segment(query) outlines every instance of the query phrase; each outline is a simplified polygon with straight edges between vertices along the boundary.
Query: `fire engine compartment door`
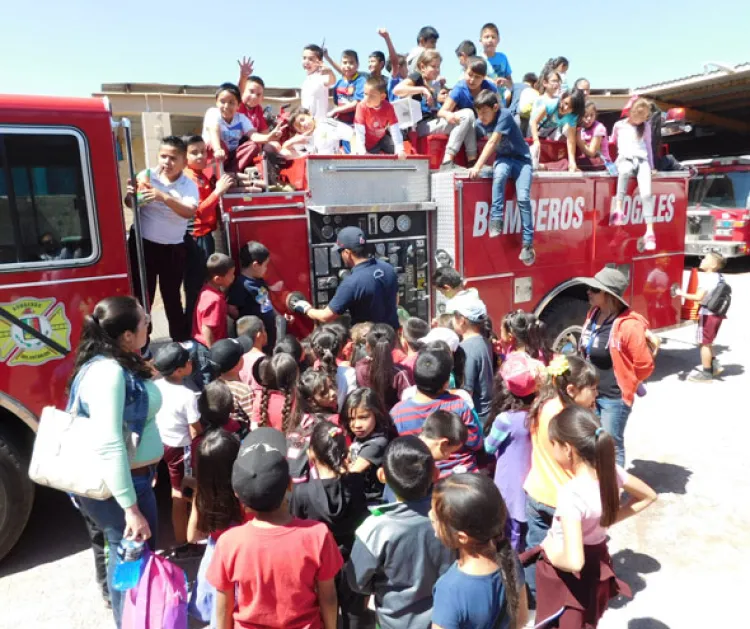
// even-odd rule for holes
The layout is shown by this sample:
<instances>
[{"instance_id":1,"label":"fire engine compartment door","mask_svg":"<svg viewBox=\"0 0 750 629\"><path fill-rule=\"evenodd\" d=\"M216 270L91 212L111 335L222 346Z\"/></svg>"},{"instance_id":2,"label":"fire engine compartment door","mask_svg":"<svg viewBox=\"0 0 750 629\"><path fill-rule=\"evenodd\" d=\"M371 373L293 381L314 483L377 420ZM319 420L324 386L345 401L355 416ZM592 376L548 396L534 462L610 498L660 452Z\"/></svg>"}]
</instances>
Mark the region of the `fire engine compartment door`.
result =
<instances>
[{"instance_id":1,"label":"fire engine compartment door","mask_svg":"<svg viewBox=\"0 0 750 629\"><path fill-rule=\"evenodd\" d=\"M333 297L339 285L350 273L344 266L335 244L337 233L346 226L355 226L362 229L375 256L390 263L397 272L399 287L399 303L412 315L427 319L429 315L430 280L429 276L430 252L428 237L428 221L430 213L423 211L379 211L333 214L323 214L313 211L309 212L311 252L311 293L314 304L320 308L325 307Z\"/></svg>"}]
</instances>

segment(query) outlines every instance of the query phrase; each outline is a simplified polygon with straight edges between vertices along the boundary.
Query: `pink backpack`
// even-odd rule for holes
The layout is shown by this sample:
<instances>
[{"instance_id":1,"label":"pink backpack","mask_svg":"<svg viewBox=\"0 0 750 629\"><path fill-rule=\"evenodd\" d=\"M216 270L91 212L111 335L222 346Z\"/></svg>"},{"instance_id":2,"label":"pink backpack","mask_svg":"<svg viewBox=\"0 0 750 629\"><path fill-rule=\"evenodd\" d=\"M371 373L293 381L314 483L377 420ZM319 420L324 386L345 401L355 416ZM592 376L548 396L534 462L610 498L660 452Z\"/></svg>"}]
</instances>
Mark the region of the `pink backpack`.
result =
<instances>
[{"instance_id":1,"label":"pink backpack","mask_svg":"<svg viewBox=\"0 0 750 629\"><path fill-rule=\"evenodd\" d=\"M188 629L188 617L187 613L188 603L186 576L182 569L166 559L149 551L145 559L145 564L137 586L126 592L122 618L122 629Z\"/></svg>"}]
</instances>

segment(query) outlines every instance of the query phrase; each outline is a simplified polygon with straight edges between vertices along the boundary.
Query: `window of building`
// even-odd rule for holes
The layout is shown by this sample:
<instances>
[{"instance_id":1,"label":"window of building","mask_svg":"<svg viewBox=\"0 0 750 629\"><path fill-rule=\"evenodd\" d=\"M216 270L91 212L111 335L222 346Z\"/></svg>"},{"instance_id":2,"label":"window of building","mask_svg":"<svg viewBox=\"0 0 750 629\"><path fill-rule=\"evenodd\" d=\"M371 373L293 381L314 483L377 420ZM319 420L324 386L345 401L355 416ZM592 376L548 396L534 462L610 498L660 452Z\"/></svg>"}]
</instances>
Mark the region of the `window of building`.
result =
<instances>
[{"instance_id":1,"label":"window of building","mask_svg":"<svg viewBox=\"0 0 750 629\"><path fill-rule=\"evenodd\" d=\"M30 268L50 266L71 266L91 263L98 255L85 145L79 133L73 130L15 129L0 128L0 271L16 265Z\"/></svg>"}]
</instances>

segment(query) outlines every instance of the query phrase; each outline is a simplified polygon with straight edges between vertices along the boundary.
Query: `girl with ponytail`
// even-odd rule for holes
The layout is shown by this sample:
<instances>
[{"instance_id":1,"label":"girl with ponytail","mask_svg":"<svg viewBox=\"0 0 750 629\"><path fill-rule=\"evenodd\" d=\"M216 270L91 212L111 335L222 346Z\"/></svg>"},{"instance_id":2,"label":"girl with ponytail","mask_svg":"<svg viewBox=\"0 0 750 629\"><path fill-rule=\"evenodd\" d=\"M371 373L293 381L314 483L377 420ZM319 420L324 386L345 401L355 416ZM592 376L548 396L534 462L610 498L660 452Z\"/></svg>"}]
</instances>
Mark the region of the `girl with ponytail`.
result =
<instances>
[{"instance_id":1,"label":"girl with ponytail","mask_svg":"<svg viewBox=\"0 0 750 629\"><path fill-rule=\"evenodd\" d=\"M540 546L530 551L525 559L538 558L536 575L537 593L537 621L542 620L565 608L557 626L567 629L595 627L607 607L609 599L620 594L632 596L630 588L616 577L606 543L608 527L642 511L656 500L656 493L646 484L626 472L615 463L615 443L613 437L602 428L596 415L590 410L574 405L566 408L553 418L549 427L549 438L557 463L572 474L572 479L559 490L552 528ZM620 489L626 490L628 499L620 506ZM579 573L572 579L565 573Z\"/></svg>"},{"instance_id":2,"label":"girl with ponytail","mask_svg":"<svg viewBox=\"0 0 750 629\"><path fill-rule=\"evenodd\" d=\"M355 367L357 383L360 387L367 387L373 389L378 397L382 406L388 411L400 400L404 390L413 384L407 368L394 363L392 353L396 344L396 334L393 328L385 323L374 324L367 336L366 343L368 356L360 361Z\"/></svg>"},{"instance_id":3,"label":"girl with ponytail","mask_svg":"<svg viewBox=\"0 0 750 629\"><path fill-rule=\"evenodd\" d=\"M524 489L527 495L526 510L528 529L526 537L526 548L532 548L539 545L545 537L551 525L557 501L558 490L573 477L571 472L565 469L556 461L548 435L549 426L553 417L566 407L577 405L593 409L597 395L598 377L597 371L591 363L575 355L559 355L554 358L547 369L547 381L541 388L538 396L529 409L528 424L532 446L531 468L524 484ZM530 597L530 605L533 609L536 593L535 568L533 564L526 567L525 575Z\"/></svg>"},{"instance_id":4,"label":"girl with ponytail","mask_svg":"<svg viewBox=\"0 0 750 629\"><path fill-rule=\"evenodd\" d=\"M123 537L155 545L153 538L157 529L157 509L152 485L156 464L162 459L163 449L155 419L161 404L161 393L151 381L151 371L141 357L141 350L147 343L149 318L135 298L128 296L114 296L100 301L85 319L76 355L70 383L68 411L75 415L96 418L97 429L91 433L91 439L80 447L92 449L93 459L112 494L111 498L102 501L83 497L76 498L81 511L105 536L109 548L117 548ZM120 626L124 597L111 586L115 562L109 562L107 573L110 600L116 625Z\"/></svg>"},{"instance_id":5,"label":"girl with ponytail","mask_svg":"<svg viewBox=\"0 0 750 629\"><path fill-rule=\"evenodd\" d=\"M504 535L507 513L505 505L499 491L490 478L480 474L462 473L449 476L439 481L433 490L432 509L429 514L437 537L449 549L457 551L458 559L437 581L434 591L432 618L433 627L464 627L468 629L514 629L526 625L528 610L522 570L508 539Z\"/></svg>"},{"instance_id":6,"label":"girl with ponytail","mask_svg":"<svg viewBox=\"0 0 750 629\"><path fill-rule=\"evenodd\" d=\"M553 353L547 345L546 338L546 325L534 315L521 310L517 310L506 315L503 319L501 329L501 340L506 356L514 351L521 351L526 353L532 358L548 366L553 357Z\"/></svg>"},{"instance_id":7,"label":"girl with ponytail","mask_svg":"<svg viewBox=\"0 0 750 629\"><path fill-rule=\"evenodd\" d=\"M369 514L365 498L365 487L362 475L348 472L347 467L348 451L344 430L332 423L324 420L318 422L312 430L307 453L313 473L308 482L294 485L290 505L291 514L298 518L315 520L327 524L345 561L349 558L355 538L355 532ZM342 607L343 628L367 626L366 620L367 616L366 596L352 592L348 586L344 572L340 571L335 578L338 600Z\"/></svg>"},{"instance_id":8,"label":"girl with ponytail","mask_svg":"<svg viewBox=\"0 0 750 629\"><path fill-rule=\"evenodd\" d=\"M261 395L255 395L253 401L253 410L251 420L253 428L260 426L269 426L286 433L296 429L300 420L300 406L298 398L299 372L298 366L293 356L285 353L279 353L270 358L261 359L253 367L253 376L261 385Z\"/></svg>"},{"instance_id":9,"label":"girl with ponytail","mask_svg":"<svg viewBox=\"0 0 750 629\"><path fill-rule=\"evenodd\" d=\"M313 353L321 368L328 373L336 384L338 408L340 411L348 393L356 389L357 383L355 371L352 367L343 364L339 364L349 337L348 331L343 326L336 324L329 324L317 328L310 337L310 342Z\"/></svg>"}]
</instances>

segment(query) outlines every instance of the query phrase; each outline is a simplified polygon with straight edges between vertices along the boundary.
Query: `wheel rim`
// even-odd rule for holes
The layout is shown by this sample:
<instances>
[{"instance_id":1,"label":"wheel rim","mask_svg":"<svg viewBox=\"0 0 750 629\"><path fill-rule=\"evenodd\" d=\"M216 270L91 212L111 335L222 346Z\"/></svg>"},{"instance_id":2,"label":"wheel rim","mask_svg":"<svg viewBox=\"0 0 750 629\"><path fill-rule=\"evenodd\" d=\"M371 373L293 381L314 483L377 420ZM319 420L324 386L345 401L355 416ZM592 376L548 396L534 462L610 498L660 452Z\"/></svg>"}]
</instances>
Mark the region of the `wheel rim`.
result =
<instances>
[{"instance_id":1,"label":"wheel rim","mask_svg":"<svg viewBox=\"0 0 750 629\"><path fill-rule=\"evenodd\" d=\"M582 325L571 325L563 329L556 337L552 345L553 352L561 354L573 354L577 352L578 346L582 331Z\"/></svg>"}]
</instances>

